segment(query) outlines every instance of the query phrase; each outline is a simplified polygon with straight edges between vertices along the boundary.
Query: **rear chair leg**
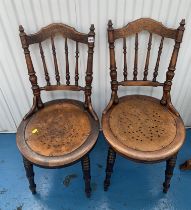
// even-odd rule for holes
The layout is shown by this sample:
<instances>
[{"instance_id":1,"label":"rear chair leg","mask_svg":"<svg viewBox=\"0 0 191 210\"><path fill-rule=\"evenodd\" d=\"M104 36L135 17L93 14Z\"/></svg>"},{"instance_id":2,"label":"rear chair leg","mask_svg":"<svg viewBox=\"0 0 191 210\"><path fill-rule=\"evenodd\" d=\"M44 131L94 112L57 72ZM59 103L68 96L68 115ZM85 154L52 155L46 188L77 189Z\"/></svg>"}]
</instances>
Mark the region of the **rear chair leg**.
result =
<instances>
[{"instance_id":1,"label":"rear chair leg","mask_svg":"<svg viewBox=\"0 0 191 210\"><path fill-rule=\"evenodd\" d=\"M91 193L91 188L90 183L91 179L90 170L90 162L89 155L87 155L83 157L81 161L82 168L83 172L83 176L85 183L85 192L87 197L90 197Z\"/></svg>"},{"instance_id":2,"label":"rear chair leg","mask_svg":"<svg viewBox=\"0 0 191 210\"><path fill-rule=\"evenodd\" d=\"M176 164L177 154L173 156L168 160L166 161L166 165L165 178L165 182L163 184L163 192L166 193L167 193L167 192L170 187L170 182L173 175L173 171Z\"/></svg>"},{"instance_id":3,"label":"rear chair leg","mask_svg":"<svg viewBox=\"0 0 191 210\"><path fill-rule=\"evenodd\" d=\"M180 170L190 170L191 168L191 159L184 162L184 163L179 166Z\"/></svg>"},{"instance_id":4,"label":"rear chair leg","mask_svg":"<svg viewBox=\"0 0 191 210\"><path fill-rule=\"evenodd\" d=\"M33 164L25 158L23 156L23 161L26 173L27 178L29 182L29 189L31 190L32 194L36 194L36 185L34 181L34 177Z\"/></svg>"},{"instance_id":5,"label":"rear chair leg","mask_svg":"<svg viewBox=\"0 0 191 210\"><path fill-rule=\"evenodd\" d=\"M110 186L110 181L111 175L113 171L113 167L115 162L116 156L116 152L110 147L109 146L107 160L106 175L104 183L104 191L107 191L109 186Z\"/></svg>"}]
</instances>

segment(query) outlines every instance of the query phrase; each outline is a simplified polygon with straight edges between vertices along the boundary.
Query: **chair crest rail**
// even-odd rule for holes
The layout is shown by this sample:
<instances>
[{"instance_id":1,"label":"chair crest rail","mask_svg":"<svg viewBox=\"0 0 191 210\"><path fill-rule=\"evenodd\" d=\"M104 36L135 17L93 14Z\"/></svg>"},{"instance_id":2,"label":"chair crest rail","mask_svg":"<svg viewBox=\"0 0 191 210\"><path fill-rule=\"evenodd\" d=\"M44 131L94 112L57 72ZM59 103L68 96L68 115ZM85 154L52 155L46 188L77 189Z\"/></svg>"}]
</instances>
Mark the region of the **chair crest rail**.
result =
<instances>
[{"instance_id":1,"label":"chair crest rail","mask_svg":"<svg viewBox=\"0 0 191 210\"><path fill-rule=\"evenodd\" d=\"M157 34L164 37L174 39L176 38L177 30L175 29L169 28L165 26L161 23L157 21L153 20L149 18L143 18L136 20L127 24L127 25L123 27L118 29L114 29L114 40L121 38L127 37L145 30L151 33Z\"/></svg>"},{"instance_id":2,"label":"chair crest rail","mask_svg":"<svg viewBox=\"0 0 191 210\"><path fill-rule=\"evenodd\" d=\"M26 38L27 38L27 42L29 45L32 44L38 43L43 41L51 37L51 36L53 37L58 34L61 34L64 38L68 38L74 41L80 42L86 44L88 44L88 35L83 33L81 33L75 30L74 28L64 24L60 23L54 23L42 28L41 30L36 33L27 35Z\"/></svg>"}]
</instances>

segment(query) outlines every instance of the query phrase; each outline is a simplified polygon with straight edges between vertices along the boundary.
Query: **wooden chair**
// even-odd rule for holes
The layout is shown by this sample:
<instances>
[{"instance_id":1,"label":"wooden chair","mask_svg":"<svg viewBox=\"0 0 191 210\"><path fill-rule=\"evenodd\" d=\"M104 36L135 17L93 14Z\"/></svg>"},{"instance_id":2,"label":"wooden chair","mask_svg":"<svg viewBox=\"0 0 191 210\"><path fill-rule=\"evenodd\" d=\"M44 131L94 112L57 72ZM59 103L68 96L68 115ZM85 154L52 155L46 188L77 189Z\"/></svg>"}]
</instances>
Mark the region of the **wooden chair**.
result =
<instances>
[{"instance_id":1,"label":"wooden chair","mask_svg":"<svg viewBox=\"0 0 191 210\"><path fill-rule=\"evenodd\" d=\"M172 105L171 100L170 92L179 50L183 35L185 22L184 20L181 21L180 26L176 29L168 28L158 22L148 18L142 18L129 23L121 29L113 29L111 19L108 23L108 37L110 56L111 96L110 102L104 111L102 117L102 126L104 135L109 145L108 155L107 160L106 175L104 183L104 189L106 192L110 184L110 180L116 156L116 152L127 158L138 162L149 163L154 163L166 160L166 164L165 179L163 191L167 192L170 186L170 181L173 174L173 170L175 166L177 154L185 139L185 128L182 120L179 114ZM163 95L161 100L151 97L143 95L130 95L118 98L118 86L142 86L163 87ZM169 38L174 39L175 43L170 62L166 75L166 79L164 83L157 82L157 78L160 58L162 51L164 38ZM143 76L143 80L137 80L138 70L138 33L144 30L149 32L148 48ZM158 52L158 55L154 71L152 80L147 80L150 53L152 41L152 34L156 34L162 36ZM126 58L126 38L135 34L135 54L133 76L133 80L128 79L127 63ZM114 44L117 39L123 39L124 60L123 81L118 81L117 76L115 56L115 48Z\"/></svg>"},{"instance_id":2,"label":"wooden chair","mask_svg":"<svg viewBox=\"0 0 191 210\"><path fill-rule=\"evenodd\" d=\"M24 51L28 72L30 82L31 82L33 94L33 104L31 109L21 122L17 132L17 145L23 157L24 165L29 183L29 187L34 195L36 192L36 187L34 179L33 165L46 168L58 168L68 166L80 160L82 165L85 188L86 195L89 197L91 192L90 181L90 162L88 154L95 145L99 131L99 123L98 118L92 107L91 98L92 82L93 52L95 35L94 30L94 25L91 25L90 30L88 34L80 33L73 28L64 24L51 24L34 34L28 35L24 32L24 28L19 25L20 36L22 47ZM41 99L41 91L54 91L56 90L84 91L85 98L85 102L69 99L55 100L43 103ZM40 87L37 82L37 78L30 55L29 45L35 44L39 44L39 50L43 64L46 84L44 87ZM65 40L65 54L66 64L65 68L66 74L66 85L61 84L60 75L57 62L56 50L54 42L54 37L57 35L61 35ZM88 49L87 69L85 79L86 86L83 87L78 84L79 78L78 66L79 50L79 43L87 45ZM56 84L51 84L47 66L45 60L42 42L47 39L51 40L52 49L55 71L55 78ZM68 51L68 38L76 42L75 77L75 85L70 85L70 77Z\"/></svg>"}]
</instances>

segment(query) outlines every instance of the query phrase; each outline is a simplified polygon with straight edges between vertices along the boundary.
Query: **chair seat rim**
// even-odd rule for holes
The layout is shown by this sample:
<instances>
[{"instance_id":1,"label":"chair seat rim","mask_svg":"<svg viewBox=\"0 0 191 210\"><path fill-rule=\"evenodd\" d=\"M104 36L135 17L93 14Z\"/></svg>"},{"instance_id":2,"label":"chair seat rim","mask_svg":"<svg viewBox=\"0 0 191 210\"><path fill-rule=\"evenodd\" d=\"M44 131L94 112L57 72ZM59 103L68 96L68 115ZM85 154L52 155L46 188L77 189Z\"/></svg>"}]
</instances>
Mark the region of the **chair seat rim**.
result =
<instances>
[{"instance_id":1,"label":"chair seat rim","mask_svg":"<svg viewBox=\"0 0 191 210\"><path fill-rule=\"evenodd\" d=\"M89 152L90 152L96 143L99 133L99 121L94 120L90 113L87 111L86 113L89 119L91 126L91 132L83 144L75 150L70 153L60 156L44 156L37 153L32 150L27 144L25 140L25 130L26 126L32 117L33 115L25 120L22 120L17 130L16 139L17 146L21 154L28 160L32 163L39 166L44 167L52 168L59 167L63 167L74 163L81 159L81 158ZM44 108L48 105L56 104L58 102L71 103L78 106L82 109L84 109L84 105L83 102L77 100L69 99L56 99L58 100L54 100L44 103ZM39 111L36 112L40 112L40 109Z\"/></svg>"},{"instance_id":2,"label":"chair seat rim","mask_svg":"<svg viewBox=\"0 0 191 210\"><path fill-rule=\"evenodd\" d=\"M137 162L159 162L167 159L177 153L183 144L185 139L185 127L183 122L182 119L171 112L171 113L174 118L176 122L176 135L173 141L167 146L161 149L154 151L142 151L131 148L126 146L119 141L117 141L117 139L113 134L109 126L108 120L111 112L116 105L114 105L108 112L102 115L102 129L106 140L113 149L120 154L125 157L129 159L133 160ZM127 99L128 98L138 96L144 96L145 98L149 98L149 100L155 101L160 103L160 100L156 98L150 96L142 95L128 95L119 98L119 103Z\"/></svg>"}]
</instances>

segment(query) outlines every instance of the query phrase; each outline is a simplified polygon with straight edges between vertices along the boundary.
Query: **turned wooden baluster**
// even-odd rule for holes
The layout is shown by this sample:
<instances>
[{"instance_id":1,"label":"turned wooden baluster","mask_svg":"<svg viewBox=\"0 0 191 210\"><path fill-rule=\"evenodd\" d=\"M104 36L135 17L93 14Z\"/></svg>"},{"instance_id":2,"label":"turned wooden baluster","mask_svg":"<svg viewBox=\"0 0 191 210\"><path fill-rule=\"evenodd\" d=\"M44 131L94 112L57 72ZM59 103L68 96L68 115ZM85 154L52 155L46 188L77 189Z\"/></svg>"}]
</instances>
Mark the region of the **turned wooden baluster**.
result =
<instances>
[{"instance_id":1,"label":"turned wooden baluster","mask_svg":"<svg viewBox=\"0 0 191 210\"><path fill-rule=\"evenodd\" d=\"M134 67L133 76L134 74L133 79L135 82L137 79L138 69L137 65L138 67L138 33L136 33L135 40L135 56L134 63Z\"/></svg>"},{"instance_id":2,"label":"turned wooden baluster","mask_svg":"<svg viewBox=\"0 0 191 210\"><path fill-rule=\"evenodd\" d=\"M180 25L177 30L177 34L176 36L175 43L173 51L170 62L167 73L166 74L166 81L164 83L163 92L163 96L161 100L161 104L166 105L166 104L169 105L173 110L171 103L170 93L172 82L173 76L174 78L174 73L176 66L178 54L179 52L180 44L182 41L183 34L185 29L184 24L185 26L185 20L183 19L180 23Z\"/></svg>"},{"instance_id":3,"label":"turned wooden baluster","mask_svg":"<svg viewBox=\"0 0 191 210\"><path fill-rule=\"evenodd\" d=\"M78 86L79 75L78 70L78 61L79 55L78 42L76 42L76 57L75 55L76 59L75 74L75 85Z\"/></svg>"},{"instance_id":4,"label":"turned wooden baluster","mask_svg":"<svg viewBox=\"0 0 191 210\"><path fill-rule=\"evenodd\" d=\"M148 71L149 61L150 57L150 53L152 42L152 33L150 33L148 45L148 47L146 59L144 72L144 76L143 80L146 81L147 81Z\"/></svg>"},{"instance_id":5,"label":"turned wooden baluster","mask_svg":"<svg viewBox=\"0 0 191 210\"><path fill-rule=\"evenodd\" d=\"M53 36L51 36L51 40L52 48L53 55L55 70L55 75L56 77L57 85L60 85L60 77L59 73L57 60L55 47L54 40Z\"/></svg>"},{"instance_id":6,"label":"turned wooden baluster","mask_svg":"<svg viewBox=\"0 0 191 210\"><path fill-rule=\"evenodd\" d=\"M45 75L45 79L47 83L48 86L52 84L50 84L50 79L49 74L47 69L47 65L46 65L44 53L41 42L40 41L39 45L41 57L43 65Z\"/></svg>"},{"instance_id":7,"label":"turned wooden baluster","mask_svg":"<svg viewBox=\"0 0 191 210\"><path fill-rule=\"evenodd\" d=\"M156 82L156 79L158 75L158 71L159 67L160 59L162 53L163 45L164 37L162 37L161 40L158 52L158 55L155 67L153 75L153 82Z\"/></svg>"},{"instance_id":8,"label":"turned wooden baluster","mask_svg":"<svg viewBox=\"0 0 191 210\"><path fill-rule=\"evenodd\" d=\"M123 46L124 60L124 71L123 69L124 81L128 80L127 79L127 60L126 55L127 51L126 44L126 38L123 38Z\"/></svg>"},{"instance_id":9,"label":"turned wooden baluster","mask_svg":"<svg viewBox=\"0 0 191 210\"><path fill-rule=\"evenodd\" d=\"M67 37L66 39L65 37L65 52L66 66L66 84L69 85L70 83L70 79L69 66L68 51Z\"/></svg>"},{"instance_id":10,"label":"turned wooden baluster","mask_svg":"<svg viewBox=\"0 0 191 210\"><path fill-rule=\"evenodd\" d=\"M94 30L95 30L93 23L90 28L90 32L88 34L88 54L87 67L85 79L86 84L85 87L85 107L87 110L88 108L90 112L96 121L98 118L94 110L93 109L91 101L92 84L93 76L92 77L93 73L92 71L93 65L93 52L94 46L95 34Z\"/></svg>"},{"instance_id":11,"label":"turned wooden baluster","mask_svg":"<svg viewBox=\"0 0 191 210\"><path fill-rule=\"evenodd\" d=\"M118 88L117 73L116 69L117 69L116 65L115 56L115 52L114 47L115 49L114 42L114 30L112 26L113 25L111 20L109 20L108 25L108 40L109 44L110 60L110 70L111 84L112 94L112 98L113 98L115 103L118 103L118 98L117 94Z\"/></svg>"},{"instance_id":12,"label":"turned wooden baluster","mask_svg":"<svg viewBox=\"0 0 191 210\"><path fill-rule=\"evenodd\" d=\"M21 24L19 27L20 34L20 38L23 50L24 50L25 58L27 66L29 78L30 81L32 86L32 90L34 95L33 101L33 105L30 111L24 118L25 119L29 116L34 112L36 108L40 108L44 106L43 105L40 94L40 90L39 86L37 82L37 78L36 73L34 69L30 54L28 42L27 44L27 36L25 32L24 33L24 29Z\"/></svg>"}]
</instances>

